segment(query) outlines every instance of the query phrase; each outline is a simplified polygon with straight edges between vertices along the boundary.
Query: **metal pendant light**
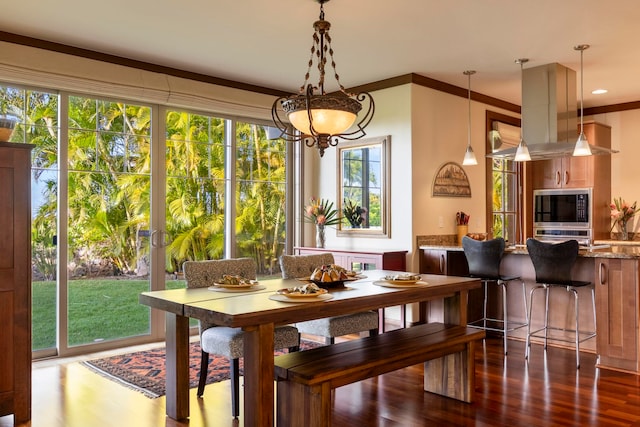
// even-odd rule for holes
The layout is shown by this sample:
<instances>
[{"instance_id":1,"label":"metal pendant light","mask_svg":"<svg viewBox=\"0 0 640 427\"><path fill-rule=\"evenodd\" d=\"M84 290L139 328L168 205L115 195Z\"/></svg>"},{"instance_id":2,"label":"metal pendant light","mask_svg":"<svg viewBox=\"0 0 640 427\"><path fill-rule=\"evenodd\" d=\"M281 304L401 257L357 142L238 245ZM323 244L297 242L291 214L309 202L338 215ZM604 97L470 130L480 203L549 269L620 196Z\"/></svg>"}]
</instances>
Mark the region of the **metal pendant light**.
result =
<instances>
[{"instance_id":1,"label":"metal pendant light","mask_svg":"<svg viewBox=\"0 0 640 427\"><path fill-rule=\"evenodd\" d=\"M523 133L524 123L524 118L522 112L521 113L520 141L515 154L514 161L518 162L527 161L531 160L530 154L526 143L523 136L524 132ZM521 68L521 77L523 73L523 64L529 61L527 58L521 58L514 61L519 64L520 64Z\"/></svg>"},{"instance_id":2,"label":"metal pendant light","mask_svg":"<svg viewBox=\"0 0 640 427\"><path fill-rule=\"evenodd\" d=\"M323 156L325 149L338 144L338 138L349 140L356 140L366 135L364 129L370 122L373 117L375 106L372 96L366 92L361 92L357 94L347 93L344 87L340 82L335 63L329 32L331 24L324 20L324 12L323 5L330 0L316 0L320 5L320 13L319 20L315 21L314 28L313 43L305 79L298 93L290 96L277 98L272 107L272 118L275 125L281 132L281 137L293 142L302 141L309 147L317 146L320 156ZM334 75L340 90L326 95L324 86L325 76L326 52L330 57L330 63L334 70ZM316 86L308 82L315 55L317 62L317 68L319 72L319 79ZM357 116L362 108L361 102L368 100L368 109L360 121L356 123ZM285 113L289 124L279 115ZM357 130L347 132L355 124ZM292 130L289 123L296 129Z\"/></svg>"},{"instance_id":3,"label":"metal pendant light","mask_svg":"<svg viewBox=\"0 0 640 427\"><path fill-rule=\"evenodd\" d=\"M580 111L580 132L573 152L573 156L588 156L592 155L591 148L586 137L584 133L584 112L583 99L584 95L583 90L583 52L591 46L584 44L582 45L578 45L574 47L574 50L579 50L581 55L580 70L580 76L581 74L580 83L581 100Z\"/></svg>"},{"instance_id":4,"label":"metal pendant light","mask_svg":"<svg viewBox=\"0 0 640 427\"><path fill-rule=\"evenodd\" d=\"M468 70L463 72L463 74L468 76L468 143L462 164L465 165L477 165L478 163L472 148L471 143L471 76L477 72L474 70Z\"/></svg>"}]
</instances>

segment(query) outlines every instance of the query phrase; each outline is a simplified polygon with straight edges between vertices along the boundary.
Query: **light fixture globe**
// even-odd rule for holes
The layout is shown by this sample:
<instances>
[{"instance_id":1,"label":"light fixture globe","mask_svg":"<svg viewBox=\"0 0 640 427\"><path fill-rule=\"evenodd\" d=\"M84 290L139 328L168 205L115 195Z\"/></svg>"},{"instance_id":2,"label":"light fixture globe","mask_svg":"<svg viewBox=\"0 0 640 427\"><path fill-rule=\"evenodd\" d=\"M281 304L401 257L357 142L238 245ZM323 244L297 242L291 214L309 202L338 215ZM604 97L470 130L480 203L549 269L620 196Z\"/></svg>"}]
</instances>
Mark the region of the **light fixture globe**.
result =
<instances>
[{"instance_id":1,"label":"light fixture globe","mask_svg":"<svg viewBox=\"0 0 640 427\"><path fill-rule=\"evenodd\" d=\"M591 156L592 154L591 148L586 137L584 133L584 108L583 101L584 97L583 84L583 56L584 50L588 49L591 45L583 44L574 47L574 50L580 51L581 58L580 67L581 80L580 84L581 98L580 112L581 110L580 119L580 133L576 142L573 153L573 156Z\"/></svg>"},{"instance_id":2,"label":"light fixture globe","mask_svg":"<svg viewBox=\"0 0 640 427\"><path fill-rule=\"evenodd\" d=\"M462 73L468 77L468 142L462 164L465 165L477 165L478 163L475 154L471 145L471 76L477 72L474 70L467 70Z\"/></svg>"},{"instance_id":3,"label":"light fixture globe","mask_svg":"<svg viewBox=\"0 0 640 427\"><path fill-rule=\"evenodd\" d=\"M530 161L531 159L527 144L526 143L523 138L522 140L521 138L519 145L517 147L514 159L514 161L519 162Z\"/></svg>"},{"instance_id":4,"label":"light fixture globe","mask_svg":"<svg viewBox=\"0 0 640 427\"><path fill-rule=\"evenodd\" d=\"M345 96L333 95L311 95L307 98L306 96L298 96L282 101L282 110L287 114L291 124L305 135L312 135L312 124L316 133L320 134L335 135L343 133L351 127L356 120L358 112L362 109L362 105L354 99Z\"/></svg>"},{"instance_id":5,"label":"light fixture globe","mask_svg":"<svg viewBox=\"0 0 640 427\"><path fill-rule=\"evenodd\" d=\"M366 135L364 129L370 122L373 117L375 106L372 96L367 91L356 94L348 93L340 82L337 72L329 33L330 23L324 20L323 4L329 0L316 0L320 5L320 19L314 23L314 42L311 49L311 56L304 82L298 94L277 98L272 107L272 118L275 125L281 132L280 137L293 142L304 140L308 147L317 147L322 158L326 147L338 145L338 138L348 140L356 140ZM326 94L324 89L326 53L330 55L335 78L341 90L331 94ZM317 56L317 67L319 71L319 80L317 86L307 83L314 60ZM368 110L356 124L358 114L362 109L362 101L368 101ZM355 123L355 130L350 131ZM281 115L286 115L286 121Z\"/></svg>"},{"instance_id":6,"label":"light fixture globe","mask_svg":"<svg viewBox=\"0 0 640 427\"><path fill-rule=\"evenodd\" d=\"M531 161L531 158L528 147L524 139L524 131L523 133L524 125L524 120L523 113L521 110L520 142L517 147L515 156L513 161L520 162ZM523 74L523 65L530 60L527 58L520 58L515 60L515 63L519 64L521 69L521 77Z\"/></svg>"}]
</instances>

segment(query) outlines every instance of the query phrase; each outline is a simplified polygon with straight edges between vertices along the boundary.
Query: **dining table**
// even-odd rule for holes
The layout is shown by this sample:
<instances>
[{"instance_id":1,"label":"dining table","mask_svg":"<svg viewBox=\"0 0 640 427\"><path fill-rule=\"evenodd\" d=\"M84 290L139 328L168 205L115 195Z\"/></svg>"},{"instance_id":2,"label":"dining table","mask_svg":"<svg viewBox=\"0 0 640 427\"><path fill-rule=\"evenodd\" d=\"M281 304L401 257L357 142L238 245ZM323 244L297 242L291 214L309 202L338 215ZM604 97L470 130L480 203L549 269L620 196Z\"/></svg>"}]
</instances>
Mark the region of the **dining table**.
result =
<instances>
[{"instance_id":1,"label":"dining table","mask_svg":"<svg viewBox=\"0 0 640 427\"><path fill-rule=\"evenodd\" d=\"M467 320L468 291L480 287L480 281L474 278L440 275L422 274L419 282L408 285L397 285L384 280L386 276L403 274L403 272L380 270L365 270L358 280L346 282L344 287L332 288L321 298L283 298L277 291L283 288L289 288L303 285L298 279L272 279L259 281L259 286L244 292L221 292L208 288L199 288L147 291L139 295L139 303L165 312L166 368L166 416L176 420L189 418L189 356L190 318L208 321L221 326L242 328L244 332L244 405L243 420L245 426L274 426L274 332L275 326L387 307L416 303L419 308L416 323L427 323L427 302L435 300L443 300L437 320L447 323L465 325Z\"/></svg>"}]
</instances>

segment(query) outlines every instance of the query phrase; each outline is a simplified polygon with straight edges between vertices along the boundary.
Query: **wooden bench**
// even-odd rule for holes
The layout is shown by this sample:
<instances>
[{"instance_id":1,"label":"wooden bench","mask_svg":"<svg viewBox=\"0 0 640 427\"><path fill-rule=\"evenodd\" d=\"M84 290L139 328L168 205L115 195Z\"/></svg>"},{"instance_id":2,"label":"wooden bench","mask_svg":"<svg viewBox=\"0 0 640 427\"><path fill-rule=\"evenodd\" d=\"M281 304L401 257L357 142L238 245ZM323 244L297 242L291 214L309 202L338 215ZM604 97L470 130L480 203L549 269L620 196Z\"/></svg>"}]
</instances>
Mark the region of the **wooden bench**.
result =
<instances>
[{"instance_id":1,"label":"wooden bench","mask_svg":"<svg viewBox=\"0 0 640 427\"><path fill-rule=\"evenodd\" d=\"M475 343L485 337L485 331L465 326L430 323L387 332L376 336L349 341L305 351L284 354L275 358L275 375L277 383L277 426L306 426L310 427L329 426L331 418L331 392L335 388L410 366L425 362L424 390L472 403L475 387L475 370L474 353Z\"/></svg>"}]
</instances>

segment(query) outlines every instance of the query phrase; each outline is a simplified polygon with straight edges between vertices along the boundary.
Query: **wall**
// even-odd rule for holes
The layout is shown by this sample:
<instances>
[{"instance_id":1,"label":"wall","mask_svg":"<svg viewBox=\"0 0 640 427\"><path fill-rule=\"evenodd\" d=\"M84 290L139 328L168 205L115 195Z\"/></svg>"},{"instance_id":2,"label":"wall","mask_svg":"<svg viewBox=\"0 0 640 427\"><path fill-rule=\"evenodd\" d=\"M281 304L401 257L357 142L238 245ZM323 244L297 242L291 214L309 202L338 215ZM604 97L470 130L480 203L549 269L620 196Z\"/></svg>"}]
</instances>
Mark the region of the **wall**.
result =
<instances>
[{"instance_id":1,"label":"wall","mask_svg":"<svg viewBox=\"0 0 640 427\"><path fill-rule=\"evenodd\" d=\"M638 109L596 115L584 118L588 120L593 120L611 126L611 148L621 152L612 155L611 197L621 197L629 203L636 201L640 202L640 189L637 176L638 160L640 156L640 114ZM629 226L629 231L640 232L640 216L635 216Z\"/></svg>"},{"instance_id":2,"label":"wall","mask_svg":"<svg viewBox=\"0 0 640 427\"><path fill-rule=\"evenodd\" d=\"M411 193L407 183L411 182L411 157L412 153L411 120L411 84L382 90L373 93L376 109L372 122L366 129L367 137L391 135L391 186L390 195L391 211L390 218L391 238L337 236L334 227L327 229L326 247L339 249L370 250L411 250L413 234L410 218L411 206ZM325 151L324 157L320 158L316 149L305 149L305 181L308 182L303 199L306 203L311 196L337 201L337 181L339 177L337 150L332 147ZM314 233L312 224L305 227L304 245L314 245Z\"/></svg>"},{"instance_id":3,"label":"wall","mask_svg":"<svg viewBox=\"0 0 640 427\"><path fill-rule=\"evenodd\" d=\"M486 196L484 151L485 143L485 115L487 108L505 114L512 113L472 101L472 145L479 161L478 166L464 166L471 186L472 198L431 197L432 182L437 171L445 162L455 162L461 165L467 142L468 122L468 99L413 84L403 86L372 92L376 103L376 115L367 130L368 136L391 135L391 235L390 239L366 237L358 238L337 236L334 228L328 231L326 246L330 248L384 250L408 250L408 269L418 271L416 236L431 234L455 234L455 213L460 210L471 215L470 232L485 232L485 200ZM337 151L329 148L322 159L310 149L305 152L305 174L308 183L303 200L307 201L312 196L337 200ZM304 245L314 245L314 227L308 224L305 228ZM442 228L438 223L442 217Z\"/></svg>"}]
</instances>

